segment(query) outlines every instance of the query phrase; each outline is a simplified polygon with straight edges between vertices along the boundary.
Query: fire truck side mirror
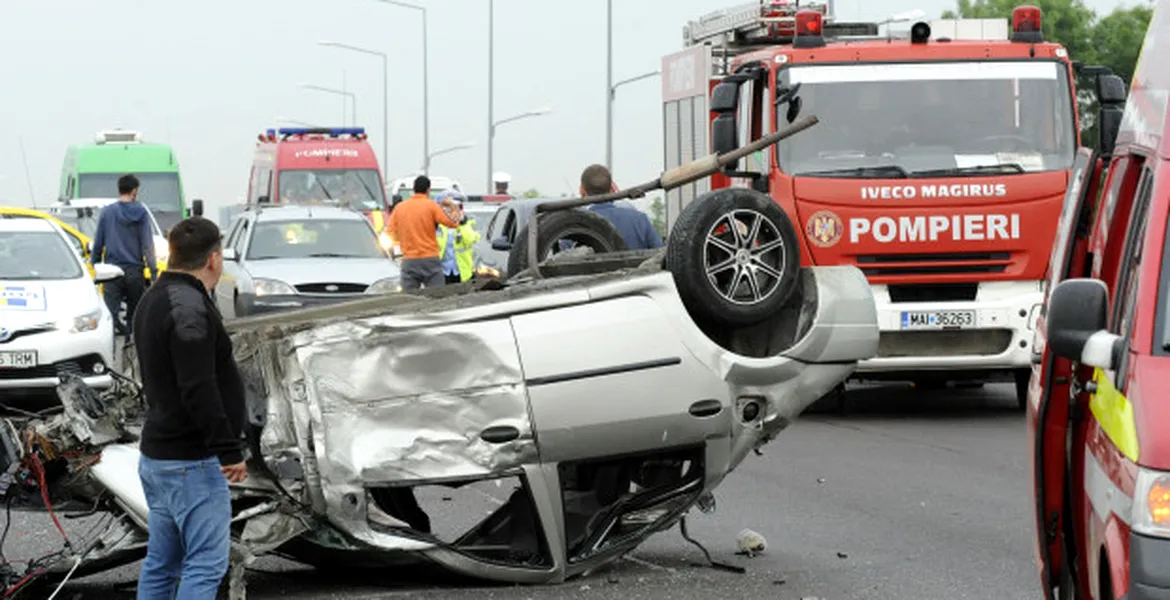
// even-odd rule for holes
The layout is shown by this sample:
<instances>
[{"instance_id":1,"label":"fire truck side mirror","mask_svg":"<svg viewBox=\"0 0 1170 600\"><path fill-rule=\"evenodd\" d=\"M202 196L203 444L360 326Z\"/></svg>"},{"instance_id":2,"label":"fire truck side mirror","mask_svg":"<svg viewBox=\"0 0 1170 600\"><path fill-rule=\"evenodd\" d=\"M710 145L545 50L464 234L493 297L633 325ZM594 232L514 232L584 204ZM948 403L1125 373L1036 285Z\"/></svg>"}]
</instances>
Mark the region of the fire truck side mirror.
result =
<instances>
[{"instance_id":1,"label":"fire truck side mirror","mask_svg":"<svg viewBox=\"0 0 1170 600\"><path fill-rule=\"evenodd\" d=\"M1096 279L1079 278L1063 281L1054 288L1050 296L1046 318L1047 342L1057 356L1107 370L1112 370L1123 352L1125 343L1124 339L1107 331L1109 304L1108 292L1104 283Z\"/></svg>"},{"instance_id":2,"label":"fire truck side mirror","mask_svg":"<svg viewBox=\"0 0 1170 600\"><path fill-rule=\"evenodd\" d=\"M735 113L739 104L739 97L740 85L738 81L726 81L716 85L712 92L710 110L720 114Z\"/></svg>"},{"instance_id":3,"label":"fire truck side mirror","mask_svg":"<svg viewBox=\"0 0 1170 600\"><path fill-rule=\"evenodd\" d=\"M1098 101L1103 105L1109 104L1110 105L1125 104L1127 97L1127 92L1125 83L1119 76L1112 74L1102 74L1096 78L1095 84Z\"/></svg>"},{"instance_id":4,"label":"fire truck side mirror","mask_svg":"<svg viewBox=\"0 0 1170 600\"><path fill-rule=\"evenodd\" d=\"M739 148L736 113L725 113L717 116L713 122L711 131L712 141L711 145L713 153L724 154ZM738 160L734 163L728 164L725 169L733 171L738 170Z\"/></svg>"}]
</instances>

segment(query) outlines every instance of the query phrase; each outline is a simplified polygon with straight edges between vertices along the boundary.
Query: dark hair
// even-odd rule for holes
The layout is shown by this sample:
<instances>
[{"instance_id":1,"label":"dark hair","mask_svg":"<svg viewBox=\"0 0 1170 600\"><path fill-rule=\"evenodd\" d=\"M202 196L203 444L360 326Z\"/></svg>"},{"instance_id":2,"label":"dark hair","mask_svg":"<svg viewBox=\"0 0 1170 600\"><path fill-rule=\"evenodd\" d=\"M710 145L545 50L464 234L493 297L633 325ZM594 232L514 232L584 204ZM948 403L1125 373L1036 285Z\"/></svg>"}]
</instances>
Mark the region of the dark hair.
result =
<instances>
[{"instance_id":1,"label":"dark hair","mask_svg":"<svg viewBox=\"0 0 1170 600\"><path fill-rule=\"evenodd\" d=\"M417 194L424 194L429 193L431 186L431 181L426 175L420 175L413 181L413 191Z\"/></svg>"},{"instance_id":2,"label":"dark hair","mask_svg":"<svg viewBox=\"0 0 1170 600\"><path fill-rule=\"evenodd\" d=\"M604 166L598 164L594 164L586 168L581 175L581 185L586 195L591 196L602 195L610 193L612 188L612 178L608 169Z\"/></svg>"},{"instance_id":3,"label":"dark hair","mask_svg":"<svg viewBox=\"0 0 1170 600\"><path fill-rule=\"evenodd\" d=\"M168 267L175 270L188 271L196 271L205 266L211 254L222 249L222 236L218 227L211 220L198 216L194 216L181 221L172 228L168 235L169 248Z\"/></svg>"},{"instance_id":4,"label":"dark hair","mask_svg":"<svg viewBox=\"0 0 1170 600\"><path fill-rule=\"evenodd\" d=\"M119 195L128 195L138 189L140 185L138 178L132 174L127 174L120 177L117 182L118 188Z\"/></svg>"}]
</instances>

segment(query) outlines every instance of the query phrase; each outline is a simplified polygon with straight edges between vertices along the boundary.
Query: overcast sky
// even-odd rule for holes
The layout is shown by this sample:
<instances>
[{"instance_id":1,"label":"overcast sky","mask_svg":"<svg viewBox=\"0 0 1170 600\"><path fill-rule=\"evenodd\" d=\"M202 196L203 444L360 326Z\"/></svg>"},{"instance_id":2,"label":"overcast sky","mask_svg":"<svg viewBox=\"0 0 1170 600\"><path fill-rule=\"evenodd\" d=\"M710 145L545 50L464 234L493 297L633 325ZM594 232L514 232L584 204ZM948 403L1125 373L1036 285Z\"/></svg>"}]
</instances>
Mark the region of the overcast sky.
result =
<instances>
[{"instance_id":1,"label":"overcast sky","mask_svg":"<svg viewBox=\"0 0 1170 600\"><path fill-rule=\"evenodd\" d=\"M368 0L207 0L184 3L152 0L38 0L34 2L5 1L0 20L0 79L5 83L0 120L0 203L30 205L30 180L39 204L56 200L62 158L68 144L89 141L99 129L119 127L141 131L148 140L172 143L178 153L189 198L205 198L211 207L234 202L245 194L256 135L282 117L327 125L341 125L344 97L297 87L303 82L355 92L358 124L368 128L375 151L382 151L382 75L380 58L316 45L323 38L371 48L390 54L390 173L407 174L422 164L421 23L418 12ZM553 113L500 126L495 141L495 168L512 174L514 191L536 188L550 196L572 190L583 166L605 160L605 0L495 0L495 118L500 119L546 105ZM455 177L467 191L481 191L487 183L487 0L414 0L428 9L430 45L430 138L432 151L469 141L476 147L435 158L431 174ZM661 56L680 50L684 22L743 0L622 0L614 3L614 81L659 69ZM621 87L615 105L615 177L623 186L655 177L662 169L660 82L656 77ZM919 7L934 18L954 0L835 0L840 17L875 19ZM1099 13L1112 9L1118 0L1086 0ZM23 138L30 178L25 176L19 140Z\"/></svg>"}]
</instances>

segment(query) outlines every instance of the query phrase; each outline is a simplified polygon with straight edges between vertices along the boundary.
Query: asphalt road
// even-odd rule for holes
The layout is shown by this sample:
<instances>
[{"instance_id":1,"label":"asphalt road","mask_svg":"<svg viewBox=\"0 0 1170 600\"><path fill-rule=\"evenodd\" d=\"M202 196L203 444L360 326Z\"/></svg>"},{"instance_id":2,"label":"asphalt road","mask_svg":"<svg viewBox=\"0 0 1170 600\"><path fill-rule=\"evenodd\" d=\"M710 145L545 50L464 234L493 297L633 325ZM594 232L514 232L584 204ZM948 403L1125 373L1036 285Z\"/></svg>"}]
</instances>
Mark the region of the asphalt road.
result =
<instances>
[{"instance_id":1,"label":"asphalt road","mask_svg":"<svg viewBox=\"0 0 1170 600\"><path fill-rule=\"evenodd\" d=\"M718 560L747 568L745 575L699 566L704 556L674 530L655 537L610 569L554 587L440 587L395 573L319 572L276 559L263 559L249 578L249 599L343 599L389 598L544 599L569 597L599 599L754 598L839 600L856 599L1027 599L1040 597L1033 561L1027 440L1023 414L1016 411L1010 385L922 393L898 384L850 390L848 415L804 417L766 448L764 457L751 457L716 490L717 511L690 517L690 531ZM136 565L70 582L57 598L72 600L133 598ZM15 515L4 553L11 558L26 557L60 543L50 523L42 516ZM736 534L746 527L761 533L769 541L766 553L752 558L734 556Z\"/></svg>"}]
</instances>

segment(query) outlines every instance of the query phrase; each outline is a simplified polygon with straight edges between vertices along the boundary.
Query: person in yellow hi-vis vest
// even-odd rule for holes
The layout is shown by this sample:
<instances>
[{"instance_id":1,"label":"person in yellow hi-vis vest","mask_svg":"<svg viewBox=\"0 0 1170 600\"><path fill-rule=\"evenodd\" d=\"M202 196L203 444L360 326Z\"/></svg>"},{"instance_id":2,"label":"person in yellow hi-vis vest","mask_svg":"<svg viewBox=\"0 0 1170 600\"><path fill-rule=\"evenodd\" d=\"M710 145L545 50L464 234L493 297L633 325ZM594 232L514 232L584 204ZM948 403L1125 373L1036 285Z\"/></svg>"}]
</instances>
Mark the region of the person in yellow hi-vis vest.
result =
<instances>
[{"instance_id":1,"label":"person in yellow hi-vis vest","mask_svg":"<svg viewBox=\"0 0 1170 600\"><path fill-rule=\"evenodd\" d=\"M440 259L447 284L469 281L473 275L474 267L474 244L480 240L481 236L475 229L475 221L465 215L457 228L449 228L440 224L437 229L437 240L440 252ZM465 198L458 190L446 190L435 201L442 202L449 199L462 208Z\"/></svg>"}]
</instances>

